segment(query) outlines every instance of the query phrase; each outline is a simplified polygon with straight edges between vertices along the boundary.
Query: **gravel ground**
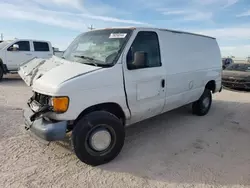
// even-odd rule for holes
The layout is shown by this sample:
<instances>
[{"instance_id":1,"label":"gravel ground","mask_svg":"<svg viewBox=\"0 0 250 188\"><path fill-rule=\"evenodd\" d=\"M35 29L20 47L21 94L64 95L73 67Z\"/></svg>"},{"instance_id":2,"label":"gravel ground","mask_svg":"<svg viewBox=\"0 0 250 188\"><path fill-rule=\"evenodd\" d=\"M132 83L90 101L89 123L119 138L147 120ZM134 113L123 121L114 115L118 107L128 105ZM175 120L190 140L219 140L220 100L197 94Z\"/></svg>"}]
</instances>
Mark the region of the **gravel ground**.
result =
<instances>
[{"instance_id":1,"label":"gravel ground","mask_svg":"<svg viewBox=\"0 0 250 188\"><path fill-rule=\"evenodd\" d=\"M71 151L67 142L63 143L59 142L44 145L24 131L23 126L22 109L31 93L30 89L16 76L8 76L0 85L0 187L61 187L95 187L99 188L104 187L112 188L141 187L244 187L250 187L250 115L250 93L234 92L225 90L221 93L213 96L214 100L210 113L204 117L192 116L189 107L184 107L127 128L125 145L120 155L113 161L108 164L93 168L80 162Z\"/></svg>"}]
</instances>

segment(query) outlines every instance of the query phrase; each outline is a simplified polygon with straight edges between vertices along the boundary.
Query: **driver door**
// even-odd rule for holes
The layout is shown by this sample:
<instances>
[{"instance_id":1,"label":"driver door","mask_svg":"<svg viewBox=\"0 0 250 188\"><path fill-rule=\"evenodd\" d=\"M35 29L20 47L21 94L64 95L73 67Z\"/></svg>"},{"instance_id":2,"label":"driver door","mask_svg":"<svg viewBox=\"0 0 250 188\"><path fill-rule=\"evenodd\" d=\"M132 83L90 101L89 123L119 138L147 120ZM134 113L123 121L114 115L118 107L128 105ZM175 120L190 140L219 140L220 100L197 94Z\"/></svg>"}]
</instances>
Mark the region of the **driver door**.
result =
<instances>
[{"instance_id":1,"label":"driver door","mask_svg":"<svg viewBox=\"0 0 250 188\"><path fill-rule=\"evenodd\" d=\"M139 31L137 34L126 55L126 63L122 65L124 65L124 72L125 86L127 97L128 103L132 116L131 123L135 123L142 120L152 117L161 113L163 109L165 104L166 86L166 72L164 67L161 61L160 49L158 37L158 33L151 31ZM140 62L143 59L144 63Z\"/></svg>"},{"instance_id":2,"label":"driver door","mask_svg":"<svg viewBox=\"0 0 250 188\"><path fill-rule=\"evenodd\" d=\"M30 42L28 41L19 41L13 44L7 49L6 54L6 58L8 66L8 69L11 71L17 71L21 64L33 58L34 56L32 52L31 51ZM13 49L13 45L18 45L18 48Z\"/></svg>"}]
</instances>

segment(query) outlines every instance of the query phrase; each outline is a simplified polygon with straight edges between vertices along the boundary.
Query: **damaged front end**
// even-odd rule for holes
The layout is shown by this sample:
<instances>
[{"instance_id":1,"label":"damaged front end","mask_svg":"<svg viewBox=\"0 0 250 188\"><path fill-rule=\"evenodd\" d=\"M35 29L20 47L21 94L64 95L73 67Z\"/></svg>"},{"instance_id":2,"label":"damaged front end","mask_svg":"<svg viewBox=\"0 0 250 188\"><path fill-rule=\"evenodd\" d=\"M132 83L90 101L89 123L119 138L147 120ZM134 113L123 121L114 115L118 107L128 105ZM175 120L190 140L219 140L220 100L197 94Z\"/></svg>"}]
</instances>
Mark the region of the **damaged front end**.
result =
<instances>
[{"instance_id":1,"label":"damaged front end","mask_svg":"<svg viewBox=\"0 0 250 188\"><path fill-rule=\"evenodd\" d=\"M39 92L33 92L33 96L28 100L26 109L24 109L25 129L33 134L38 137L46 141L51 141L62 140L65 136L67 128L67 121L57 121L49 118L49 114L54 113L58 113L57 109L53 108L53 100L55 97L50 96L38 93ZM63 64L69 64L69 62L55 56L49 59L35 58L29 61L22 64L18 72L20 76L28 86L33 86L35 81L42 77L45 73Z\"/></svg>"},{"instance_id":2,"label":"damaged front end","mask_svg":"<svg viewBox=\"0 0 250 188\"><path fill-rule=\"evenodd\" d=\"M66 121L59 121L53 120L48 118L47 114L49 113L53 113L53 107L51 103L52 99L52 97L41 94L34 92L34 94L27 103L28 105L27 109L24 110L25 128L25 129L30 131L38 137L46 141L52 141L63 140L66 134L68 122Z\"/></svg>"},{"instance_id":3,"label":"damaged front end","mask_svg":"<svg viewBox=\"0 0 250 188\"><path fill-rule=\"evenodd\" d=\"M47 112L52 112L53 108L50 103L51 97L50 97L46 95L40 94L36 92L34 92L33 96L29 99L27 104L28 104L29 107L34 113L30 118L31 121L33 121L44 116L44 114L49 113Z\"/></svg>"},{"instance_id":4,"label":"damaged front end","mask_svg":"<svg viewBox=\"0 0 250 188\"><path fill-rule=\"evenodd\" d=\"M67 96L67 90L63 86L66 82L73 79L86 74L90 72L96 71L103 68L69 61L55 56L51 57L53 58L47 59L35 58L26 63L22 64L18 72L20 76L28 86L32 87L34 94L28 101L28 105L24 112L24 115L26 127L25 128L44 140L49 141L53 141L60 140L64 139L67 131L72 130L72 124L73 124L71 119L66 120L61 118L57 119L59 115L67 112L69 107L70 100L69 99L70 96Z\"/></svg>"},{"instance_id":5,"label":"damaged front end","mask_svg":"<svg viewBox=\"0 0 250 188\"><path fill-rule=\"evenodd\" d=\"M66 61L55 56L51 56L53 57L49 59L35 58L34 58L26 62L21 65L18 71L18 73L20 76L28 86L32 86L34 81L38 79L43 76L44 73L58 66L69 62Z\"/></svg>"}]
</instances>

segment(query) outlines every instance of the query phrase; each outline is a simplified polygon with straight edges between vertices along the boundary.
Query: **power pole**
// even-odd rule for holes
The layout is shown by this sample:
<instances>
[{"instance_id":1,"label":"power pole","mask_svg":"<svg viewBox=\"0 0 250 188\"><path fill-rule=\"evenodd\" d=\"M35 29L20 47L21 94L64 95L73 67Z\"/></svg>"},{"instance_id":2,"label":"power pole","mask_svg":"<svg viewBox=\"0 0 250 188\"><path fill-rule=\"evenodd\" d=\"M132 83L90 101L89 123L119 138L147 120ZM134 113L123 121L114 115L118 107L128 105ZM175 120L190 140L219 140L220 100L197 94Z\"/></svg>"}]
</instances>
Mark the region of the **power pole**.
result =
<instances>
[{"instance_id":1,"label":"power pole","mask_svg":"<svg viewBox=\"0 0 250 188\"><path fill-rule=\"evenodd\" d=\"M1 41L3 41L3 33L1 33Z\"/></svg>"},{"instance_id":2,"label":"power pole","mask_svg":"<svg viewBox=\"0 0 250 188\"><path fill-rule=\"evenodd\" d=\"M90 27L87 28L91 30L96 29L92 27L94 26L92 24Z\"/></svg>"}]
</instances>

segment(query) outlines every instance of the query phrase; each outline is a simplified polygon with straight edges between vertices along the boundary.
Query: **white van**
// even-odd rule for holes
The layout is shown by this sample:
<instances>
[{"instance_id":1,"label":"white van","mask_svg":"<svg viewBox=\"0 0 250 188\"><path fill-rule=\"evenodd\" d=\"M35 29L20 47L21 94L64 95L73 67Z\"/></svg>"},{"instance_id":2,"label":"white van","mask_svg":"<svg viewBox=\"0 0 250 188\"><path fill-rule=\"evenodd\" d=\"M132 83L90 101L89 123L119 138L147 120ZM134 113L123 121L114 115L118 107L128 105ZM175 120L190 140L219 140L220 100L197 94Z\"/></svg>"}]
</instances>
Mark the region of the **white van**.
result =
<instances>
[{"instance_id":1,"label":"white van","mask_svg":"<svg viewBox=\"0 0 250 188\"><path fill-rule=\"evenodd\" d=\"M46 41L35 40L25 39L17 39L13 40L10 40L4 41L0 43L0 82L2 79L4 74L17 72L21 64L32 59L36 57L41 58L47 59L52 57L53 55L53 50L50 42Z\"/></svg>"},{"instance_id":2,"label":"white van","mask_svg":"<svg viewBox=\"0 0 250 188\"><path fill-rule=\"evenodd\" d=\"M20 68L19 73L26 83L32 87L34 93L28 102L29 107L24 112L26 128L43 140L51 141L62 140L67 132L71 132L73 148L77 156L81 161L93 166L107 163L116 157L123 147L125 135L124 127L182 106L192 103L193 113L200 116L206 115L210 108L212 101L211 93L222 91L221 79L222 67L220 50L215 38L184 32L163 29L143 28L110 28L86 32L78 36L67 49L61 58L53 56L50 60L35 59L27 63Z\"/></svg>"}]
</instances>

